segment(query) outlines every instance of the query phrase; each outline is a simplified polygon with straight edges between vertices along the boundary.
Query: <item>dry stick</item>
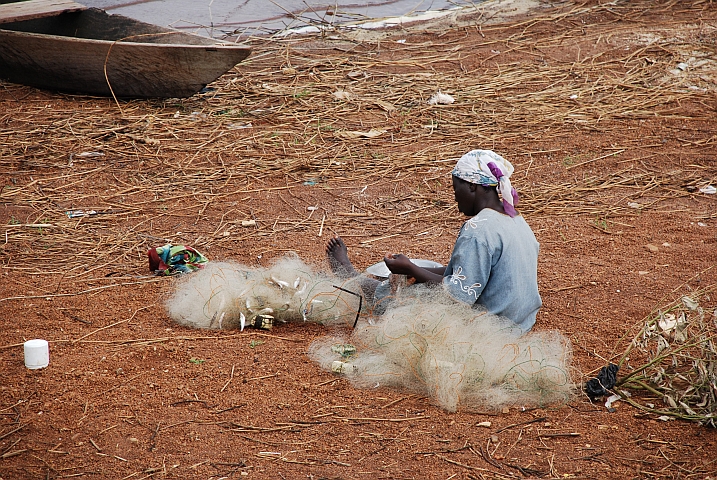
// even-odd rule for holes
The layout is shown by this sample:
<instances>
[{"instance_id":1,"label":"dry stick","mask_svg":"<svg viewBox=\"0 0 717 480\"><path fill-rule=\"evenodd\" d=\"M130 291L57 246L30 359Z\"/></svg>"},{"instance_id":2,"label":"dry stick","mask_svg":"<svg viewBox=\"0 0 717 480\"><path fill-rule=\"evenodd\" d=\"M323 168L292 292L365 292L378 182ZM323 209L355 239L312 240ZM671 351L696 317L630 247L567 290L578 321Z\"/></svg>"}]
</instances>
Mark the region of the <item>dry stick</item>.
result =
<instances>
[{"instance_id":1,"label":"dry stick","mask_svg":"<svg viewBox=\"0 0 717 480\"><path fill-rule=\"evenodd\" d=\"M150 442L150 451L154 451L156 449L156 445L157 437L161 427L162 421L158 422L156 427L152 433L149 440Z\"/></svg>"},{"instance_id":2,"label":"dry stick","mask_svg":"<svg viewBox=\"0 0 717 480\"><path fill-rule=\"evenodd\" d=\"M233 364L231 369L230 376L229 380L225 383L225 385L221 388L220 393L224 391L231 382L233 380L234 376L235 364Z\"/></svg>"},{"instance_id":3,"label":"dry stick","mask_svg":"<svg viewBox=\"0 0 717 480\"><path fill-rule=\"evenodd\" d=\"M367 244L393 237L399 236L404 234L406 232L401 232L397 233L383 236L376 238L374 238L360 242L362 244Z\"/></svg>"},{"instance_id":4,"label":"dry stick","mask_svg":"<svg viewBox=\"0 0 717 480\"><path fill-rule=\"evenodd\" d=\"M115 424L99 432L97 435L101 435L102 434L119 426L119 424Z\"/></svg>"},{"instance_id":5,"label":"dry stick","mask_svg":"<svg viewBox=\"0 0 717 480\"><path fill-rule=\"evenodd\" d=\"M29 450L27 449L20 449L22 450L17 450L12 452L8 452L1 455L0 454L0 459L6 459L14 456L19 455Z\"/></svg>"},{"instance_id":6,"label":"dry stick","mask_svg":"<svg viewBox=\"0 0 717 480\"><path fill-rule=\"evenodd\" d=\"M338 378L333 378L317 384L314 386L321 386L338 381L341 379L337 377Z\"/></svg>"},{"instance_id":7,"label":"dry stick","mask_svg":"<svg viewBox=\"0 0 717 480\"><path fill-rule=\"evenodd\" d=\"M471 470L476 470L481 471L488 472L494 475L505 478L515 478L510 476L479 467L468 465L448 458L444 456L439 454L435 454L435 456L449 463Z\"/></svg>"},{"instance_id":8,"label":"dry stick","mask_svg":"<svg viewBox=\"0 0 717 480\"><path fill-rule=\"evenodd\" d=\"M566 167L566 170L570 170L570 169L590 163L607 157L614 156L615 156L625 151L625 149L623 149L618 151L609 153L577 164L571 165Z\"/></svg>"},{"instance_id":9,"label":"dry stick","mask_svg":"<svg viewBox=\"0 0 717 480\"><path fill-rule=\"evenodd\" d=\"M7 447L0 455L3 455L9 452L10 452L10 450L22 440L22 438L18 438Z\"/></svg>"},{"instance_id":10,"label":"dry stick","mask_svg":"<svg viewBox=\"0 0 717 480\"><path fill-rule=\"evenodd\" d=\"M246 379L247 382L250 381L258 380L275 377L279 375L279 372L276 372L278 373L262 376L258 377L254 377Z\"/></svg>"},{"instance_id":11,"label":"dry stick","mask_svg":"<svg viewBox=\"0 0 717 480\"><path fill-rule=\"evenodd\" d=\"M7 437L20 430L28 425L29 424L22 424L14 429L0 436L0 440L2 440Z\"/></svg>"},{"instance_id":12,"label":"dry stick","mask_svg":"<svg viewBox=\"0 0 717 480\"><path fill-rule=\"evenodd\" d=\"M387 408L396 404L403 401L404 400L409 399L416 396L417 395L410 395L400 398L388 403L388 404L382 406L379 408Z\"/></svg>"},{"instance_id":13,"label":"dry stick","mask_svg":"<svg viewBox=\"0 0 717 480\"><path fill-rule=\"evenodd\" d=\"M108 285L104 286L96 287L75 293L57 294L36 295L28 296L24 296L8 297L0 299L0 302L12 300L19 300L37 298L46 298L65 297L82 295L88 293L109 288L132 285L150 283L160 281L163 279L155 279L146 281L138 282L132 282L117 284Z\"/></svg>"},{"instance_id":14,"label":"dry stick","mask_svg":"<svg viewBox=\"0 0 717 480\"><path fill-rule=\"evenodd\" d=\"M237 405L220 410L212 412L212 413L216 414L220 414L225 412L241 408L247 405L246 403L242 403L244 404Z\"/></svg>"},{"instance_id":15,"label":"dry stick","mask_svg":"<svg viewBox=\"0 0 717 480\"><path fill-rule=\"evenodd\" d=\"M488 451L481 446L479 446L478 453L485 461L495 467L503 469L503 465L501 464L492 457ZM470 450L474 453L476 453L472 447Z\"/></svg>"},{"instance_id":16,"label":"dry stick","mask_svg":"<svg viewBox=\"0 0 717 480\"><path fill-rule=\"evenodd\" d=\"M335 418L347 421L367 421L388 422L392 422L392 423L408 421L419 420L426 420L430 418L429 416L417 416L419 417L401 418L385 418L363 417L335 417Z\"/></svg>"},{"instance_id":17,"label":"dry stick","mask_svg":"<svg viewBox=\"0 0 717 480\"><path fill-rule=\"evenodd\" d=\"M0 412L3 412L7 410L13 409L24 402L24 400L18 400L16 403L10 406L0 409ZM17 413L17 410L16 411Z\"/></svg>"},{"instance_id":18,"label":"dry stick","mask_svg":"<svg viewBox=\"0 0 717 480\"><path fill-rule=\"evenodd\" d=\"M107 53L105 61L103 65L103 71L106 82L114 100L119 110L121 115L124 116L124 113L119 103L110 83L107 72L107 65L112 48L119 40L115 40L110 46Z\"/></svg>"},{"instance_id":19,"label":"dry stick","mask_svg":"<svg viewBox=\"0 0 717 480\"><path fill-rule=\"evenodd\" d=\"M318 234L318 237L322 237L323 230L326 217L326 213L324 211L320 227Z\"/></svg>"},{"instance_id":20,"label":"dry stick","mask_svg":"<svg viewBox=\"0 0 717 480\"><path fill-rule=\"evenodd\" d=\"M103 451L102 450L95 442L92 438L89 438L90 443L92 444L95 449L99 452Z\"/></svg>"},{"instance_id":21,"label":"dry stick","mask_svg":"<svg viewBox=\"0 0 717 480\"><path fill-rule=\"evenodd\" d=\"M279 427L268 428L251 426L246 426L238 424L232 423L232 425L239 428L228 429L231 431L240 432L248 431L266 433L278 431L282 431L291 430L297 427L293 424Z\"/></svg>"},{"instance_id":22,"label":"dry stick","mask_svg":"<svg viewBox=\"0 0 717 480\"><path fill-rule=\"evenodd\" d=\"M498 430L493 433L497 434L502 432L508 429L520 426L522 426L538 422L546 421L548 417L539 417L534 419L519 423L509 425Z\"/></svg>"},{"instance_id":23,"label":"dry stick","mask_svg":"<svg viewBox=\"0 0 717 480\"><path fill-rule=\"evenodd\" d=\"M117 325L131 321L135 317L137 313L143 310L157 306L153 304L148 306L142 307L134 311L132 315L127 319L113 323L104 327L99 328L80 337L71 341L72 345L100 331L111 328Z\"/></svg>"}]
</instances>

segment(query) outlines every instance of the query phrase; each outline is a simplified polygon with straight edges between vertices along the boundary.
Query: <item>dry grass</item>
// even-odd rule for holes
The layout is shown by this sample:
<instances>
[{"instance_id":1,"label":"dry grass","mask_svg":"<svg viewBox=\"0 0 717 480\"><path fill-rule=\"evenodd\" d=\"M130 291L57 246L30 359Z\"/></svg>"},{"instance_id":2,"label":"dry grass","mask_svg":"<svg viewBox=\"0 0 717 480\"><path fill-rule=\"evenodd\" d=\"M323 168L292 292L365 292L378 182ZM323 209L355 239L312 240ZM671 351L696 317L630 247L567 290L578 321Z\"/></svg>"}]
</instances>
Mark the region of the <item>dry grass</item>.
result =
<instances>
[{"instance_id":1,"label":"dry grass","mask_svg":"<svg viewBox=\"0 0 717 480\"><path fill-rule=\"evenodd\" d=\"M628 368L628 373L618 380L618 390L626 401L639 409L660 415L663 420L678 418L698 422L703 425L717 427L717 311L714 307L713 295L717 285L712 285L682 297L648 316L642 324L621 358L620 365ZM629 390L640 393L639 397L631 396Z\"/></svg>"},{"instance_id":2,"label":"dry grass","mask_svg":"<svg viewBox=\"0 0 717 480\"><path fill-rule=\"evenodd\" d=\"M171 225L182 220L196 226L182 238L199 248L220 247L246 239L310 229L334 230L363 220L376 231L416 229L415 225L438 218L458 219L445 178L454 159L477 145L498 150L518 165L516 183L522 195L521 210L528 215L588 215L597 219L635 215L645 209L663 209L662 200L689 196L717 175L714 165L702 162L717 144L717 131L703 128L714 114L714 84L696 68L689 76L667 73L689 52L709 52L717 37L714 26L681 26L679 35L656 30L649 40L633 38L630 25L648 12L676 9L674 4L633 4L581 6L513 26L466 26L460 45L443 33L397 36L381 42L358 41L337 30L328 37L253 38L253 56L212 85L209 92L183 100L122 102L121 108L110 99L50 95L17 85L0 84L0 170L6 179L0 201L24 209L4 227L3 264L29 273L62 275L67 281L93 277L92 272L112 266L119 272L127 271L120 265L142 265L147 247L168 241L183 242ZM391 184L398 175L421 175L420 187L350 207L351 211L322 210L308 215L283 196L303 185L314 185L333 198L349 187ZM592 153L572 146L545 150L542 143L559 144L576 133L612 133L616 142ZM290 214L281 216L249 208L244 202L269 185L279 194ZM691 127L679 129L671 139L638 131L634 125L657 118L669 129L689 119ZM681 2L679 7L697 16L713 16L706 1ZM427 99L440 89L456 98L453 105L428 106ZM608 35L591 33L589 22L596 17L615 25ZM683 117L682 104L703 105L701 116ZM92 216L69 218L65 212L76 209L98 211ZM258 220L256 229L242 229L237 218ZM607 162L618 167L605 174L590 170ZM666 172L663 167L666 156L675 167ZM715 212L702 212L702 218L714 217Z\"/></svg>"}]
</instances>

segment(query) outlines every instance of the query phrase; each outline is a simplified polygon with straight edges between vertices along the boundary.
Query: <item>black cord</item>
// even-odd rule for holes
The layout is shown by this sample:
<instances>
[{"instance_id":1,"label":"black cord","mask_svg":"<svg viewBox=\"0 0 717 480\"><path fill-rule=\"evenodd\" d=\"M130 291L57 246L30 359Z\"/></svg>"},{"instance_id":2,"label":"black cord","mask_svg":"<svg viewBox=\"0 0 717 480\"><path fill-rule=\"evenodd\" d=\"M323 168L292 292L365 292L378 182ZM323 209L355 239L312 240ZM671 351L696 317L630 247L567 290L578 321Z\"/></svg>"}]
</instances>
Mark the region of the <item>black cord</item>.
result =
<instances>
[{"instance_id":1,"label":"black cord","mask_svg":"<svg viewBox=\"0 0 717 480\"><path fill-rule=\"evenodd\" d=\"M354 330L356 326L359 319L360 314L362 307L362 302L363 298L362 295L352 291L346 289L339 286L333 285L333 287L345 292L356 296L359 297L359 305L355 321L353 326Z\"/></svg>"}]
</instances>

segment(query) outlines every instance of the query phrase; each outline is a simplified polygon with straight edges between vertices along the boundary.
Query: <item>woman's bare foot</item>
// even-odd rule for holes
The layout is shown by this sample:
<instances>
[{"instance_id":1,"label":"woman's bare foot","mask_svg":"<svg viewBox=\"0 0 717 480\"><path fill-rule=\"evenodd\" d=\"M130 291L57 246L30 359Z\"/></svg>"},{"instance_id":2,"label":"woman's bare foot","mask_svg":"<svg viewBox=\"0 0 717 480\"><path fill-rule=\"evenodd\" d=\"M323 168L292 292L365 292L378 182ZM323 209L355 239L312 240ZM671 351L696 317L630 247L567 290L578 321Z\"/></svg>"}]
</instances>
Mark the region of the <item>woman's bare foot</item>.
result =
<instances>
[{"instance_id":1,"label":"woman's bare foot","mask_svg":"<svg viewBox=\"0 0 717 480\"><path fill-rule=\"evenodd\" d=\"M359 275L348 258L347 248L343 240L338 236L329 240L326 247L326 253L332 272L336 275L342 278L350 278Z\"/></svg>"}]
</instances>

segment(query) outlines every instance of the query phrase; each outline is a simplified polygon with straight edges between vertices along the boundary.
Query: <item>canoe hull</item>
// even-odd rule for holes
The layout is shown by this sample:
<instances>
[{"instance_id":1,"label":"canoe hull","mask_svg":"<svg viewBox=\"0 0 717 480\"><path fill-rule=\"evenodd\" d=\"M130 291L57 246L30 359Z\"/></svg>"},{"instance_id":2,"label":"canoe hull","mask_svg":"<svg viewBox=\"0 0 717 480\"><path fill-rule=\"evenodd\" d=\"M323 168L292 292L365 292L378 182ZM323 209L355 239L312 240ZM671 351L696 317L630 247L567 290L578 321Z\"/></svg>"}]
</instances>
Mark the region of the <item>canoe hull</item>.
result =
<instances>
[{"instance_id":1,"label":"canoe hull","mask_svg":"<svg viewBox=\"0 0 717 480\"><path fill-rule=\"evenodd\" d=\"M165 98L189 96L199 91L247 57L250 52L249 47L220 43L201 37L152 26L156 31L138 30L138 35L126 35L131 29L124 29L120 34L124 36L121 41L81 38L6 29L6 25L0 25L0 76L14 82L51 90L93 95L138 98L156 97ZM107 18L119 17L125 24L137 21L116 15L108 15L102 12Z\"/></svg>"}]
</instances>

